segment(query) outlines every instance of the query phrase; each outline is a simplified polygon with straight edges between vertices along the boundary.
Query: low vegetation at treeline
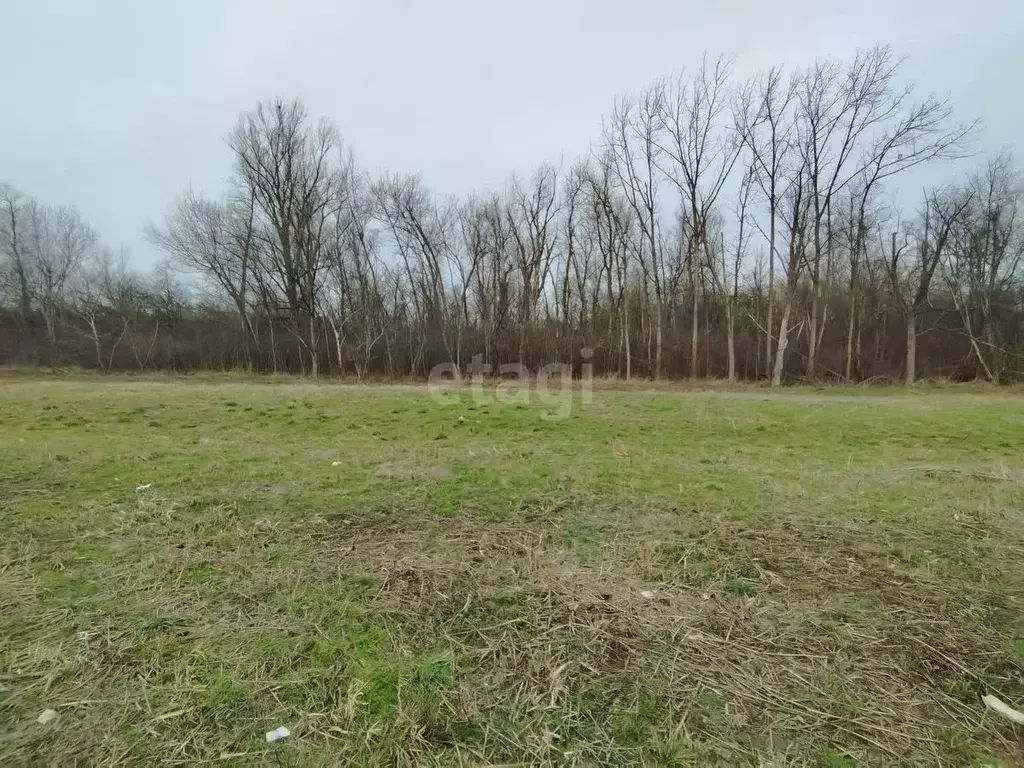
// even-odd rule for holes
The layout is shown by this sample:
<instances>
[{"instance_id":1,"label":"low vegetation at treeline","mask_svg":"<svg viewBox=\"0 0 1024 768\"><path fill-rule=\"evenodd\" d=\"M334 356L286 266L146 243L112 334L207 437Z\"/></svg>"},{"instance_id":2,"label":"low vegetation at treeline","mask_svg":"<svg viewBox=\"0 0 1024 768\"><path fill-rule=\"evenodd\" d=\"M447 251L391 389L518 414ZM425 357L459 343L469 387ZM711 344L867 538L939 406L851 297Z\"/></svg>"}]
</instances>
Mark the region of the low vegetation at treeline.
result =
<instances>
[{"instance_id":1,"label":"low vegetation at treeline","mask_svg":"<svg viewBox=\"0 0 1024 768\"><path fill-rule=\"evenodd\" d=\"M568 418L552 421L550 406L455 388L440 401L419 386L363 387L270 380L7 377L0 381L0 595L0 763L10 764L263 762L279 764L540 764L959 765L1020 759L1020 734L981 704L988 692L1019 708L1024 701L1024 511L1024 395L1011 390L714 390L597 388L589 405L576 390ZM283 725L291 735L269 745L263 735ZM36 722L46 708L58 713L50 723Z\"/></svg>"}]
</instances>

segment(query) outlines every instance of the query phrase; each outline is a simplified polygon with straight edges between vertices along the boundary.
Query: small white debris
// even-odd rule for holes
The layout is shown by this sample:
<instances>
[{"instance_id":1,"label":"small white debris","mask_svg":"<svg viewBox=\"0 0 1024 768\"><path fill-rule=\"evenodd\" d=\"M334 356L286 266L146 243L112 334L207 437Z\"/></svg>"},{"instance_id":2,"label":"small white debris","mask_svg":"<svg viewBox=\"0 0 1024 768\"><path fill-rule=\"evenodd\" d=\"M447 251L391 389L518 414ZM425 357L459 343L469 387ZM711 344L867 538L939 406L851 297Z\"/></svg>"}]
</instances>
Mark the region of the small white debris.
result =
<instances>
[{"instance_id":1,"label":"small white debris","mask_svg":"<svg viewBox=\"0 0 1024 768\"><path fill-rule=\"evenodd\" d=\"M643 590L639 593L642 598L648 599L653 599L657 593L655 591Z\"/></svg>"},{"instance_id":2,"label":"small white debris","mask_svg":"<svg viewBox=\"0 0 1024 768\"><path fill-rule=\"evenodd\" d=\"M1014 709L995 696L990 694L983 697L983 701L988 708L996 712L1017 724L1024 725L1024 714Z\"/></svg>"},{"instance_id":3,"label":"small white debris","mask_svg":"<svg viewBox=\"0 0 1024 768\"><path fill-rule=\"evenodd\" d=\"M343 462L339 461L335 461L330 465L333 467L341 466Z\"/></svg>"},{"instance_id":4,"label":"small white debris","mask_svg":"<svg viewBox=\"0 0 1024 768\"><path fill-rule=\"evenodd\" d=\"M37 722L43 725L47 725L57 719L58 713L52 709L45 709L37 718Z\"/></svg>"},{"instance_id":5,"label":"small white debris","mask_svg":"<svg viewBox=\"0 0 1024 768\"><path fill-rule=\"evenodd\" d=\"M286 738L291 735L289 729L286 727L282 726L265 734L266 742L270 743Z\"/></svg>"},{"instance_id":6,"label":"small white debris","mask_svg":"<svg viewBox=\"0 0 1024 768\"><path fill-rule=\"evenodd\" d=\"M710 593L706 592L702 594L701 599L705 601L710 600L711 596Z\"/></svg>"},{"instance_id":7,"label":"small white debris","mask_svg":"<svg viewBox=\"0 0 1024 768\"><path fill-rule=\"evenodd\" d=\"M145 491L152 487L152 483L145 484L141 484L137 486L135 490L139 492Z\"/></svg>"}]
</instances>

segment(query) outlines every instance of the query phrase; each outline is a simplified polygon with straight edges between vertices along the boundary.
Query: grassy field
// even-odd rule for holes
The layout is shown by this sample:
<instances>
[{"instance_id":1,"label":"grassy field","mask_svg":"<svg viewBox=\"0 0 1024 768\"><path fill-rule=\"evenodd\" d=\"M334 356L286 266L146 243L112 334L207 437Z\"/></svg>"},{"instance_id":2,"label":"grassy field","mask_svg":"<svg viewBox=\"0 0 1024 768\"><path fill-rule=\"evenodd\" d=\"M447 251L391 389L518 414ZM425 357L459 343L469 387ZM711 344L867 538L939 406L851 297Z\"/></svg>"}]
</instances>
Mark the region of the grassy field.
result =
<instances>
[{"instance_id":1,"label":"grassy field","mask_svg":"<svg viewBox=\"0 0 1024 768\"><path fill-rule=\"evenodd\" d=\"M589 405L576 392L568 419L551 420L551 406L450 393L442 405L420 387L365 387L259 380L150 380L16 376L0 378L0 764L102 763L437 764L927 765L1020 764L1023 735L982 706L984 692L1024 707L1024 395L950 390L706 391L597 388ZM283 724L293 735L268 745L263 734ZM35 722L46 707L60 713L49 725Z\"/></svg>"}]
</instances>

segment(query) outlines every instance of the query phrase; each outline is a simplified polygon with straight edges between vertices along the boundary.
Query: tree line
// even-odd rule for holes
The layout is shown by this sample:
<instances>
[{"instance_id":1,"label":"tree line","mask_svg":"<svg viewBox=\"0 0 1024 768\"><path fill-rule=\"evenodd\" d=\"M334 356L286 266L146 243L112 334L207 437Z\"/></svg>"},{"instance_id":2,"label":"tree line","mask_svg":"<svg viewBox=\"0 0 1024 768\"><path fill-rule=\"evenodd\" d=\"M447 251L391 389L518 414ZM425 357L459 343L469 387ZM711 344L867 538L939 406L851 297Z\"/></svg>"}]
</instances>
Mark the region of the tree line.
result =
<instances>
[{"instance_id":1,"label":"tree line","mask_svg":"<svg viewBox=\"0 0 1024 768\"><path fill-rule=\"evenodd\" d=\"M1024 376L1024 284L1019 267L1024 249L1020 180L1008 153L980 159L971 155L975 124L956 123L950 103L902 82L900 57L882 46L858 52L850 61L823 61L793 72L778 67L735 83L729 60L708 58L691 74L654 82L637 95L617 98L587 156L558 167L546 164L495 189L452 198L434 194L416 174L365 174L331 121L313 119L301 101L267 101L242 114L228 137L234 163L228 186L216 200L186 190L146 236L167 259L148 272L133 271L127 254L107 248L74 208L49 206L7 185L0 186L0 363L117 370L237 369L367 377L421 377L442 362L467 375L478 360L538 367L549 362L592 363L595 374L618 377L857 381L945 377L1007 382ZM895 184L921 165L959 166L969 156L976 170L922 191L910 211L900 207Z\"/></svg>"}]
</instances>

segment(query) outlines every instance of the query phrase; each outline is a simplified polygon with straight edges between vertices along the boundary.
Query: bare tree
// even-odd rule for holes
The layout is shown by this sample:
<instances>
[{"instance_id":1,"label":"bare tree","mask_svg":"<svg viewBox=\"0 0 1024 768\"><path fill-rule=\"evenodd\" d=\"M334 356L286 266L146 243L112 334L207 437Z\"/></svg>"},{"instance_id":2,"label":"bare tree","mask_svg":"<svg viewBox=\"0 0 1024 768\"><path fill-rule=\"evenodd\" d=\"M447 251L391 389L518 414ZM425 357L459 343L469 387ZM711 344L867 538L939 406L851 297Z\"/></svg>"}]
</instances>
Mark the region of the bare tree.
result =
<instances>
[{"instance_id":1,"label":"bare tree","mask_svg":"<svg viewBox=\"0 0 1024 768\"><path fill-rule=\"evenodd\" d=\"M558 209L558 182L557 169L545 164L535 173L528 186L524 186L518 178L513 178L509 191L508 209L509 229L512 237L521 286L519 362L524 363L526 341L542 291L547 283L550 274L557 234L554 224Z\"/></svg>"},{"instance_id":2,"label":"bare tree","mask_svg":"<svg viewBox=\"0 0 1024 768\"><path fill-rule=\"evenodd\" d=\"M774 349L773 338L774 326L773 317L776 263L779 258L777 242L777 227L785 186L786 165L792 149L793 117L791 110L797 81L791 79L786 86L782 69L777 67L769 70L741 91L736 111L739 131L751 152L754 177L767 205L768 229L766 236L769 247L765 330L766 342L766 369L770 379Z\"/></svg>"},{"instance_id":3,"label":"bare tree","mask_svg":"<svg viewBox=\"0 0 1024 768\"><path fill-rule=\"evenodd\" d=\"M823 306L822 265L829 269L834 266L836 207L841 192L860 179L859 210L863 215L876 188L888 177L932 159L957 155L974 126L948 126L951 110L946 102L930 97L917 104L912 103L913 85L900 86L896 79L902 61L885 45L859 51L846 69L834 61L819 62L802 75L797 98L797 144L808 178L812 220L812 244L808 272L811 279L811 304L809 313L807 375L813 377L824 327L823 312L827 317L827 303ZM859 263L864 237L863 232L857 236L853 252Z\"/></svg>"},{"instance_id":4,"label":"bare tree","mask_svg":"<svg viewBox=\"0 0 1024 768\"><path fill-rule=\"evenodd\" d=\"M1020 176L1014 170L1011 157L1004 153L993 158L971 181L971 203L953 231L953 246L945 250L944 273L954 303L961 317L964 332L974 356L986 378L995 383L1000 383L1005 354L997 322L1000 315L1012 311L1013 301L1012 289L1024 256L1024 222L1019 218L1022 192Z\"/></svg>"},{"instance_id":5,"label":"bare tree","mask_svg":"<svg viewBox=\"0 0 1024 768\"><path fill-rule=\"evenodd\" d=\"M23 242L24 207L25 201L21 193L11 185L3 184L0 187L0 249L6 258L8 268L13 275L13 281L16 287L18 306L21 319L26 322L30 316L32 298L29 283L29 268Z\"/></svg>"},{"instance_id":6,"label":"bare tree","mask_svg":"<svg viewBox=\"0 0 1024 768\"><path fill-rule=\"evenodd\" d=\"M71 207L48 207L33 199L26 206L22 253L27 258L31 285L44 319L49 340L51 367L57 363L57 328L59 312L65 298L64 290L69 278L81 265L97 244L96 233L82 218L77 210Z\"/></svg>"},{"instance_id":7,"label":"bare tree","mask_svg":"<svg viewBox=\"0 0 1024 768\"><path fill-rule=\"evenodd\" d=\"M417 316L430 328L437 329L449 361L453 361L461 372L461 350L457 342L458 331L453 333L453 315L448 282L456 257L454 243L456 237L457 211L451 206L439 206L417 177L394 176L379 180L373 188L379 214L388 227L405 269L406 276L412 289ZM422 359L426 339L422 338L413 362L414 372Z\"/></svg>"},{"instance_id":8,"label":"bare tree","mask_svg":"<svg viewBox=\"0 0 1024 768\"><path fill-rule=\"evenodd\" d=\"M123 250L116 256L109 248L102 248L91 257L75 277L72 289L75 300L73 305L75 313L84 326L79 330L92 343L99 370L107 374L111 371L118 347L130 331L134 312L138 308L139 290L137 279L129 272L127 251Z\"/></svg>"},{"instance_id":9,"label":"bare tree","mask_svg":"<svg viewBox=\"0 0 1024 768\"><path fill-rule=\"evenodd\" d=\"M798 284L806 263L808 215L809 208L808 195L808 186L804 166L799 166L787 189L786 204L786 222L788 246L788 255L784 270L786 281L784 287L781 304L782 313L780 318L779 337L772 370L771 386L780 386L785 362L785 356L789 341L790 321Z\"/></svg>"},{"instance_id":10,"label":"bare tree","mask_svg":"<svg viewBox=\"0 0 1024 768\"><path fill-rule=\"evenodd\" d=\"M726 331L729 381L736 381L735 317L739 286L739 276L749 237L749 219L748 210L751 191L755 183L756 169L751 164L742 178L736 205L737 233L732 248L727 250L725 234L721 233L716 248L710 249L708 267L716 288L722 296L726 319Z\"/></svg>"},{"instance_id":11,"label":"bare tree","mask_svg":"<svg viewBox=\"0 0 1024 768\"><path fill-rule=\"evenodd\" d=\"M735 129L735 122L725 119L730 99L728 84L731 64L726 58L720 57L712 63L706 57L692 81L680 78L668 88L664 98L659 101L662 105L662 125L667 138L662 148L667 159L667 174L677 188L689 227L687 240L692 294L690 379L696 378L698 370L699 310L699 284L706 259L702 254L708 252L708 222L717 200L730 175L743 142Z\"/></svg>"},{"instance_id":12,"label":"bare tree","mask_svg":"<svg viewBox=\"0 0 1024 768\"><path fill-rule=\"evenodd\" d=\"M859 295L858 271L863 259L867 233L870 229L868 218L870 201L887 179L914 167L938 159L951 159L963 156L963 149L977 125L962 126L952 123L952 109L948 102L930 96L915 104L909 104L912 87L888 95L889 102L883 105L885 113L893 114L894 122L884 127L879 136L865 149L859 172L850 195L851 212L853 216L853 236L849 242L850 266L850 309L848 317L845 369L845 379L852 379L854 336Z\"/></svg>"},{"instance_id":13,"label":"bare tree","mask_svg":"<svg viewBox=\"0 0 1024 768\"><path fill-rule=\"evenodd\" d=\"M932 279L939 264L943 261L952 231L958 226L972 199L974 193L968 190L948 189L930 193L925 197L919 231L914 233L915 244L906 233L901 244L896 231L892 233L886 263L888 278L905 323L906 335L904 376L907 386L914 384L917 369L916 354L919 318L930 296ZM880 244L883 253L886 245L883 240Z\"/></svg>"},{"instance_id":14,"label":"bare tree","mask_svg":"<svg viewBox=\"0 0 1024 768\"><path fill-rule=\"evenodd\" d=\"M240 196L253 200L257 228L262 242L260 266L264 268L267 278L283 296L293 322L293 332L306 348L313 376L318 374L317 302L325 260L324 244L332 217L336 215L345 190L338 185L344 178L332 163L340 144L336 129L326 121L310 126L305 105L297 101L261 103L251 111L243 114L228 140L236 160L236 180Z\"/></svg>"},{"instance_id":15,"label":"bare tree","mask_svg":"<svg viewBox=\"0 0 1024 768\"><path fill-rule=\"evenodd\" d=\"M664 142L664 111L665 87L659 83L645 90L635 104L627 99L618 99L611 117L604 129L606 148L611 157L619 186L635 217L640 236L636 248L639 262L647 285L652 286L654 298L653 314L655 341L654 377L658 380L661 376L664 336L663 330L664 312L664 281L659 212L659 190L662 174L658 168L663 152L660 145Z\"/></svg>"},{"instance_id":16,"label":"bare tree","mask_svg":"<svg viewBox=\"0 0 1024 768\"><path fill-rule=\"evenodd\" d=\"M258 341L249 317L248 306L255 239L254 235L255 197L251 192L246 199L222 203L206 200L190 190L177 200L166 217L163 229L151 224L147 229L148 239L183 269L199 273L210 278L223 290L237 311L242 332L243 354L246 368L253 369L249 340Z\"/></svg>"},{"instance_id":17,"label":"bare tree","mask_svg":"<svg viewBox=\"0 0 1024 768\"><path fill-rule=\"evenodd\" d=\"M592 305L596 308L599 288L603 280L606 291L606 307L608 319L607 342L609 347L615 334L615 318L619 315L618 332L619 360L627 381L632 377L632 337L630 331L630 298L629 291L630 257L633 223L628 205L616 191L613 181L612 160L606 155L587 177L587 200L588 212L595 237L596 249L601 258L599 273L596 277Z\"/></svg>"}]
</instances>

